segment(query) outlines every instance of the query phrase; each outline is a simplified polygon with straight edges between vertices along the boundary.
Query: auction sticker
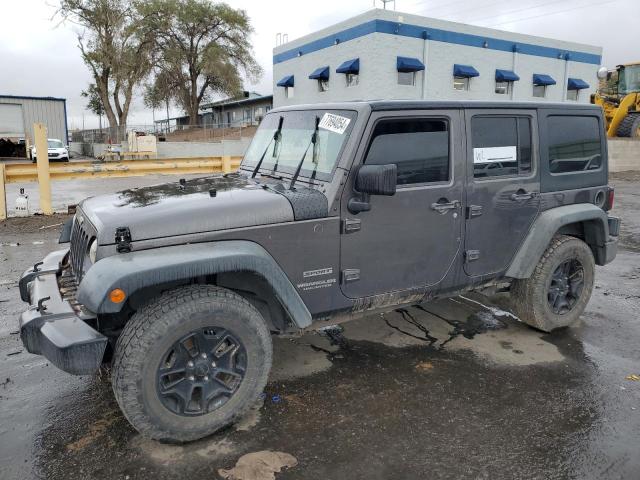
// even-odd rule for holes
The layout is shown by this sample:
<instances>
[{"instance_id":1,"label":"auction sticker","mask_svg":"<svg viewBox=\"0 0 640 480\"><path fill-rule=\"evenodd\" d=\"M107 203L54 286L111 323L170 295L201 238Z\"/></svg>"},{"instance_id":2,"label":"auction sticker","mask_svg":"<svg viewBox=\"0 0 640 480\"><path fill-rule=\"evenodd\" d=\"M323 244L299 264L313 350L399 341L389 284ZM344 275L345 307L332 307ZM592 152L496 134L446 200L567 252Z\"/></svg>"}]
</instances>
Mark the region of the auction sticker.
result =
<instances>
[{"instance_id":1,"label":"auction sticker","mask_svg":"<svg viewBox=\"0 0 640 480\"><path fill-rule=\"evenodd\" d=\"M319 128L325 129L335 133L342 134L344 133L350 122L350 119L339 115L329 113L325 113L322 118L319 124Z\"/></svg>"}]
</instances>

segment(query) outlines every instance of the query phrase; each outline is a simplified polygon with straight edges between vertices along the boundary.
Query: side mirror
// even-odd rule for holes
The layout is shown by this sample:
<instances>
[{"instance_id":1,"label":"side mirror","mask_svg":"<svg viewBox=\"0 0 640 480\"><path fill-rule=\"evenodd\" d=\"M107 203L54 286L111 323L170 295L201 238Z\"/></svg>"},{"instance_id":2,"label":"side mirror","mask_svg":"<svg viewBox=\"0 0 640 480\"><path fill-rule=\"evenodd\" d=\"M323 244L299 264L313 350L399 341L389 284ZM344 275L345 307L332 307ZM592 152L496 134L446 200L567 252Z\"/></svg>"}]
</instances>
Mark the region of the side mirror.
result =
<instances>
[{"instance_id":1,"label":"side mirror","mask_svg":"<svg viewBox=\"0 0 640 480\"><path fill-rule=\"evenodd\" d=\"M397 177L397 164L387 164L385 165L364 165L358 170L355 185L356 191L371 195L380 195L391 196L396 193Z\"/></svg>"},{"instance_id":2,"label":"side mirror","mask_svg":"<svg viewBox=\"0 0 640 480\"><path fill-rule=\"evenodd\" d=\"M369 211L371 207L369 200L370 195L380 195L391 196L396 193L397 177L397 165L393 164L387 164L385 165L364 165L360 167L356 175L355 184L355 188L357 195L350 199L348 203L348 208L351 213L356 214L365 211Z\"/></svg>"}]
</instances>

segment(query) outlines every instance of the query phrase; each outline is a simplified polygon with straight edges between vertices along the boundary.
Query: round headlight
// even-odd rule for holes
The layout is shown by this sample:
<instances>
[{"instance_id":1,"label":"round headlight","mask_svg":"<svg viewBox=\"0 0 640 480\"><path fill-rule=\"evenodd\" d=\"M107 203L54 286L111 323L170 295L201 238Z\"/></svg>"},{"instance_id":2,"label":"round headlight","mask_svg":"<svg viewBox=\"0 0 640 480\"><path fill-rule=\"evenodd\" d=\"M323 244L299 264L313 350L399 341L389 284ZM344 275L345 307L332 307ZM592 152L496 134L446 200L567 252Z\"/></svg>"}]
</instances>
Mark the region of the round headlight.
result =
<instances>
[{"instance_id":1,"label":"round headlight","mask_svg":"<svg viewBox=\"0 0 640 480\"><path fill-rule=\"evenodd\" d=\"M97 248L97 241L95 238L91 243L89 249L89 257L92 264L96 262Z\"/></svg>"}]
</instances>

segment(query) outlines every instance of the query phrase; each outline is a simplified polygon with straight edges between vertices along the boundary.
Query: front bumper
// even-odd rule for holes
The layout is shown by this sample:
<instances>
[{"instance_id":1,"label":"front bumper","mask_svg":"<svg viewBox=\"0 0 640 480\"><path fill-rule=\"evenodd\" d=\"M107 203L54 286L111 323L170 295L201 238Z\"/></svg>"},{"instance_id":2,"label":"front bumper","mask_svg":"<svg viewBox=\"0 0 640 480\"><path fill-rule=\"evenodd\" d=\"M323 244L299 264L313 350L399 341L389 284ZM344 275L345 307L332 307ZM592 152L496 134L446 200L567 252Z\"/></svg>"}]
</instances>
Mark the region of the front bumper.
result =
<instances>
[{"instance_id":1,"label":"front bumper","mask_svg":"<svg viewBox=\"0 0 640 480\"><path fill-rule=\"evenodd\" d=\"M19 320L21 341L30 353L42 355L61 370L77 375L92 374L100 367L108 339L88 325L86 321L96 318L74 309L70 301L63 298L58 285L58 278L62 271L62 265L68 250L61 250L49 254L43 261L24 273L18 283L22 300L30 304L29 309L22 313Z\"/></svg>"}]
</instances>

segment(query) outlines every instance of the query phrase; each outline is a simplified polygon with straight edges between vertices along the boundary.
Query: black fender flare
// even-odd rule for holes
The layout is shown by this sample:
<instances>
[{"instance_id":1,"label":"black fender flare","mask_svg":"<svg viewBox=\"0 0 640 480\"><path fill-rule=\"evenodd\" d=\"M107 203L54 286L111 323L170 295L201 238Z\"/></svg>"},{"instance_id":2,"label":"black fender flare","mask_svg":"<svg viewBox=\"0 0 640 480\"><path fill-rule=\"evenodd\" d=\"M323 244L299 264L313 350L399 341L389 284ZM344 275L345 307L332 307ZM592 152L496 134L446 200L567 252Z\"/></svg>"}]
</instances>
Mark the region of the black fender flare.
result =
<instances>
[{"instance_id":1,"label":"black fender flare","mask_svg":"<svg viewBox=\"0 0 640 480\"><path fill-rule=\"evenodd\" d=\"M298 293L284 272L270 254L261 246L253 242L240 240L201 243L172 246L113 255L99 260L87 270L80 284L77 297L79 302L94 313L118 313L124 304L113 303L108 297L110 291L120 287L129 297L142 288L195 278L202 276L226 272L251 272L263 277L272 287L276 296L295 324L300 328L304 328L312 324L311 314Z\"/></svg>"},{"instance_id":2,"label":"black fender flare","mask_svg":"<svg viewBox=\"0 0 640 480\"><path fill-rule=\"evenodd\" d=\"M505 277L524 279L532 275L539 261L554 235L564 226L576 223L588 222L589 231L585 231L585 240L590 246L594 252L597 264L603 264L599 251L607 248L609 237L608 214L596 205L586 203L569 205L550 209L543 212L536 219L506 272Z\"/></svg>"}]
</instances>

